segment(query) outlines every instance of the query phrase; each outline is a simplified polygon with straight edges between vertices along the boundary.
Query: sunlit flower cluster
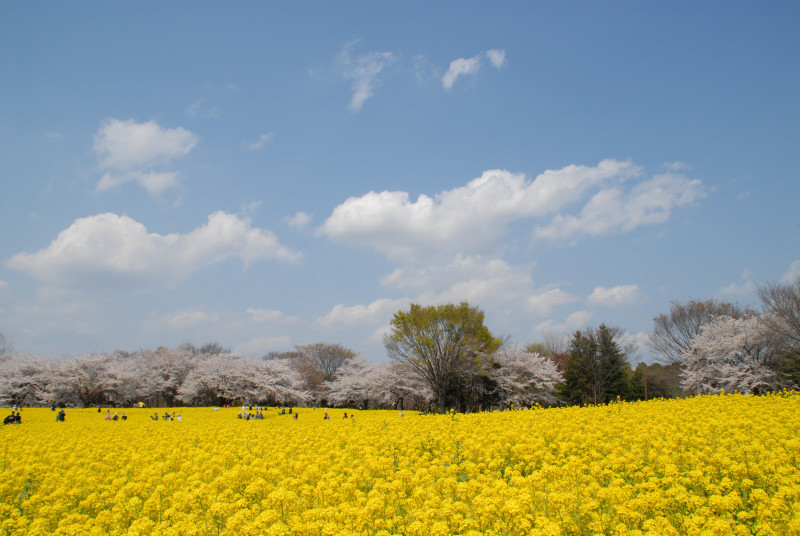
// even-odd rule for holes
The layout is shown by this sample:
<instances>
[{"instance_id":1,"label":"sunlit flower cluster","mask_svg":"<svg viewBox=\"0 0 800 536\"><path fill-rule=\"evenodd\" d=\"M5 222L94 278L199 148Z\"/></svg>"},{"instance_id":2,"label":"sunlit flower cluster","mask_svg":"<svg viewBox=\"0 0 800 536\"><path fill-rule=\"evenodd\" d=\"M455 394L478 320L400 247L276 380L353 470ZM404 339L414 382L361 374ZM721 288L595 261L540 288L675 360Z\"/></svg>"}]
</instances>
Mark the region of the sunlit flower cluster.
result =
<instances>
[{"instance_id":1,"label":"sunlit flower cluster","mask_svg":"<svg viewBox=\"0 0 800 536\"><path fill-rule=\"evenodd\" d=\"M330 410L302 408L290 415L269 407L263 420L236 419L239 409L183 408L181 421L151 420L152 409L129 409L127 421L107 421L95 410L67 410L64 423L49 409L22 409L22 424L0 428L0 535L371 535L659 535L800 535L800 396L784 393L762 397L729 395L606 405L586 408L530 409L478 414L420 415L414 412Z\"/></svg>"}]
</instances>

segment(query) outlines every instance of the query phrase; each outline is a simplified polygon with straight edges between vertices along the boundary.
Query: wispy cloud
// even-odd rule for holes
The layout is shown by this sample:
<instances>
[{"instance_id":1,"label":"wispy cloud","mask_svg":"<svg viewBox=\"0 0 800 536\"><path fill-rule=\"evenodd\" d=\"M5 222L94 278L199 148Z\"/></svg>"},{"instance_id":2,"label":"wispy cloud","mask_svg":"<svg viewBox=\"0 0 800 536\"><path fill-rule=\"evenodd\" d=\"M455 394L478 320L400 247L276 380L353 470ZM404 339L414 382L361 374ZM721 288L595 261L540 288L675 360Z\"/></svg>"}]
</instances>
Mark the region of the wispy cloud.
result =
<instances>
[{"instance_id":1,"label":"wispy cloud","mask_svg":"<svg viewBox=\"0 0 800 536\"><path fill-rule=\"evenodd\" d=\"M450 62L449 68L442 78L442 84L445 90L451 90L453 86L459 78L466 76L475 76L480 70L484 59L488 59L491 65L497 69L503 68L506 64L506 58L505 51L501 49L493 49L469 58L459 58Z\"/></svg>"},{"instance_id":2,"label":"wispy cloud","mask_svg":"<svg viewBox=\"0 0 800 536\"><path fill-rule=\"evenodd\" d=\"M622 285L609 288L601 286L596 287L588 299L589 304L596 306L615 307L629 305L643 301L645 297L636 283L631 285Z\"/></svg>"},{"instance_id":3,"label":"wispy cloud","mask_svg":"<svg viewBox=\"0 0 800 536\"><path fill-rule=\"evenodd\" d=\"M186 110L187 114L193 117L201 117L220 118L220 110L215 106L208 106L206 103L206 98L201 97L190 105Z\"/></svg>"},{"instance_id":4,"label":"wispy cloud","mask_svg":"<svg viewBox=\"0 0 800 536\"><path fill-rule=\"evenodd\" d=\"M248 150L255 151L263 149L267 144L271 142L274 137L273 133L265 133L260 135L258 139L252 142L242 142Z\"/></svg>"},{"instance_id":5,"label":"wispy cloud","mask_svg":"<svg viewBox=\"0 0 800 536\"><path fill-rule=\"evenodd\" d=\"M338 59L341 69L341 73L343 77L351 81L352 97L348 106L351 111L359 111L367 100L372 96L379 82L379 76L383 70L395 61L395 55L390 52L372 52L358 56L352 55L352 49L358 41L353 41L345 45Z\"/></svg>"}]
</instances>

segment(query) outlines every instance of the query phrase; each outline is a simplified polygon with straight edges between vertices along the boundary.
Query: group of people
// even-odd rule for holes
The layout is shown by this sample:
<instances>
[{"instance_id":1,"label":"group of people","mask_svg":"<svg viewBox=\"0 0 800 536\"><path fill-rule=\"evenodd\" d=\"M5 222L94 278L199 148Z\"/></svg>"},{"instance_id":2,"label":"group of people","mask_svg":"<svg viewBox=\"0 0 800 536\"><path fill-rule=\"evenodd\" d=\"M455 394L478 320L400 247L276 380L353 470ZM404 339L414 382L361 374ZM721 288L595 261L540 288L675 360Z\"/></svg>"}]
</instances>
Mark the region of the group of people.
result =
<instances>
[{"instance_id":1,"label":"group of people","mask_svg":"<svg viewBox=\"0 0 800 536\"><path fill-rule=\"evenodd\" d=\"M181 414L177 414L174 412L170 415L168 411L165 411L164 415L161 418L166 421L176 421L180 422L182 419ZM155 421L159 420L158 412L154 412L154 413L150 418Z\"/></svg>"},{"instance_id":2,"label":"group of people","mask_svg":"<svg viewBox=\"0 0 800 536\"><path fill-rule=\"evenodd\" d=\"M123 412L121 418L117 412L114 413L112 417L110 410L107 410L105 417L106 421L110 420L117 421L121 419L122 421L127 420L127 416L126 412Z\"/></svg>"},{"instance_id":3,"label":"group of people","mask_svg":"<svg viewBox=\"0 0 800 536\"><path fill-rule=\"evenodd\" d=\"M20 411L12 411L12 413L6 417L3 421L4 426L5 425L10 424L21 424L21 416L19 412Z\"/></svg>"},{"instance_id":4,"label":"group of people","mask_svg":"<svg viewBox=\"0 0 800 536\"><path fill-rule=\"evenodd\" d=\"M237 417L238 419L249 420L263 420L264 418L262 411L258 410L252 413L247 410L238 412Z\"/></svg>"},{"instance_id":5,"label":"group of people","mask_svg":"<svg viewBox=\"0 0 800 536\"><path fill-rule=\"evenodd\" d=\"M252 406L243 405L237 416L238 419L249 420L263 420L264 416L263 412L266 408L259 406ZM287 412L287 407L281 407L279 414L282 415L290 414L296 420L298 416L293 407L289 407ZM213 409L217 412L217 407Z\"/></svg>"},{"instance_id":6,"label":"group of people","mask_svg":"<svg viewBox=\"0 0 800 536\"><path fill-rule=\"evenodd\" d=\"M17 408L17 406L14 406L10 415L6 416L3 421L3 425L14 424L21 424L21 416L20 412ZM65 410L62 408L56 415L56 421L61 422L65 422ZM56 409L52 407L53 411Z\"/></svg>"}]
</instances>

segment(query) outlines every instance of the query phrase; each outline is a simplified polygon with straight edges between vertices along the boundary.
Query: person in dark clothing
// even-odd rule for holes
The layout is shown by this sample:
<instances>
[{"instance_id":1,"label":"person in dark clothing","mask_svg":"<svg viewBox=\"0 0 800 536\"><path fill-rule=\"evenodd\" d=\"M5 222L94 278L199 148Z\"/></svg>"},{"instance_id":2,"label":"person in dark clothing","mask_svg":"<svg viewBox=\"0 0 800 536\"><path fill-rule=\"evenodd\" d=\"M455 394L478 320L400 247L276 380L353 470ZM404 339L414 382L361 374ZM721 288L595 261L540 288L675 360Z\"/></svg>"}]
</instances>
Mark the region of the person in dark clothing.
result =
<instances>
[{"instance_id":1,"label":"person in dark clothing","mask_svg":"<svg viewBox=\"0 0 800 536\"><path fill-rule=\"evenodd\" d=\"M65 420L65 410L62 408L57 415L57 416L56 420L59 422L64 422Z\"/></svg>"}]
</instances>

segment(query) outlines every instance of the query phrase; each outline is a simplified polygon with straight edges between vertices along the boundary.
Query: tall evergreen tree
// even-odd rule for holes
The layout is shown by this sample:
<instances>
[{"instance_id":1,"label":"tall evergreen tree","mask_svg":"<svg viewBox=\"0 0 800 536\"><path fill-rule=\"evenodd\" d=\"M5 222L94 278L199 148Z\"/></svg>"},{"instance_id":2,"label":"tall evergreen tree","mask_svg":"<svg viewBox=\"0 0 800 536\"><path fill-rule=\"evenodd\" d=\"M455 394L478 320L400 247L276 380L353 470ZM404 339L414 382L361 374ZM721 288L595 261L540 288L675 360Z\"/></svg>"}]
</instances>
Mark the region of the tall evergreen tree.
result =
<instances>
[{"instance_id":1,"label":"tall evergreen tree","mask_svg":"<svg viewBox=\"0 0 800 536\"><path fill-rule=\"evenodd\" d=\"M621 350L615 339L621 334L621 330L601 325L596 329L577 330L570 343L570 354L565 366L563 384L559 390L559 396L567 402L575 404L596 403L605 403L619 397L628 397L628 380L626 371L629 367L625 353Z\"/></svg>"}]
</instances>

